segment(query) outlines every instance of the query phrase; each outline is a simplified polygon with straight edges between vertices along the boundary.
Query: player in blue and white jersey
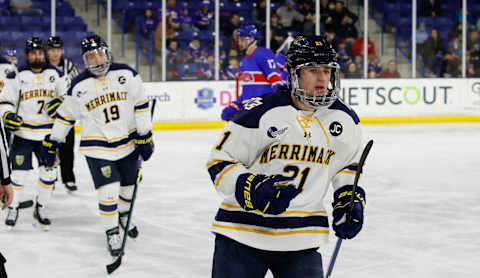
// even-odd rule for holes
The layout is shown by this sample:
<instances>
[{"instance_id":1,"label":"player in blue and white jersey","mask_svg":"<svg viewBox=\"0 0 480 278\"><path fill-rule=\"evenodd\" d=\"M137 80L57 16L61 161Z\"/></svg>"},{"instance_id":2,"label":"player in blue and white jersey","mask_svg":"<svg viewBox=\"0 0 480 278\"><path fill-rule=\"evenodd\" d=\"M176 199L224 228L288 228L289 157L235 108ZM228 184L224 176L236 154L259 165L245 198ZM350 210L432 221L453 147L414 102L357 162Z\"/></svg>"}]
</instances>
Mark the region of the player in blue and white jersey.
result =
<instances>
[{"instance_id":1,"label":"player in blue and white jersey","mask_svg":"<svg viewBox=\"0 0 480 278\"><path fill-rule=\"evenodd\" d=\"M283 84L281 77L281 73L277 66L274 53L269 49L257 45L257 39L260 33L254 25L241 26L237 31L239 51L245 51L245 57L241 60L237 83L237 100L223 109L221 119L227 121L231 120L236 113L242 110L243 104L251 98L260 96L265 93L274 91L278 87Z\"/></svg>"},{"instance_id":2,"label":"player in blue and white jersey","mask_svg":"<svg viewBox=\"0 0 480 278\"><path fill-rule=\"evenodd\" d=\"M50 135L46 136L43 142L42 157L48 167L55 164L57 150L76 121L80 121L81 131L80 152L85 155L97 193L99 210L107 237L107 246L112 256L118 256L121 250L121 240L119 226L125 228L139 168L139 155L144 160L148 160L153 153L152 126L148 99L140 75L128 65L113 63L111 52L103 39L95 34L82 40L82 54L86 70L72 80L72 83L63 102L56 111L56 118ZM131 225L127 235L137 238L138 230L135 225Z\"/></svg>"},{"instance_id":3,"label":"player in blue and white jersey","mask_svg":"<svg viewBox=\"0 0 480 278\"><path fill-rule=\"evenodd\" d=\"M45 112L45 105L56 97L65 94L65 84L62 72L47 63L45 45L43 41L36 36L27 40L25 49L27 64L18 68L18 72L12 71L8 73L7 78L12 83L12 89L7 91L0 96L0 112L6 128L14 134L10 157L12 164L12 182L13 188L16 192L14 200L11 205L5 222L7 226L11 227L15 226L18 216L18 202L25 186L28 182L28 178L32 165L32 153L39 159L39 154L41 143L45 135L49 133L54 121ZM45 212L56 178L56 169L47 169L40 161L39 168L38 193L35 198L34 219L47 230L51 222Z\"/></svg>"},{"instance_id":4,"label":"player in blue and white jersey","mask_svg":"<svg viewBox=\"0 0 480 278\"><path fill-rule=\"evenodd\" d=\"M363 148L361 127L359 119L355 112L338 98L340 90L340 71L335 51L323 36L297 36L287 52L287 64L291 81L288 86L279 87L276 91L251 99L237 115L226 125L222 136L212 150L206 165L215 189L223 199L211 228L216 235L212 272L212 277L247 277L256 278L263 277L269 269L275 277L323 277L322 258L317 249L328 241L329 223L323 200L331 183L334 191L333 228L337 236L344 238L354 238L362 228L365 191L358 186L352 212L347 212L357 164Z\"/></svg>"}]
</instances>

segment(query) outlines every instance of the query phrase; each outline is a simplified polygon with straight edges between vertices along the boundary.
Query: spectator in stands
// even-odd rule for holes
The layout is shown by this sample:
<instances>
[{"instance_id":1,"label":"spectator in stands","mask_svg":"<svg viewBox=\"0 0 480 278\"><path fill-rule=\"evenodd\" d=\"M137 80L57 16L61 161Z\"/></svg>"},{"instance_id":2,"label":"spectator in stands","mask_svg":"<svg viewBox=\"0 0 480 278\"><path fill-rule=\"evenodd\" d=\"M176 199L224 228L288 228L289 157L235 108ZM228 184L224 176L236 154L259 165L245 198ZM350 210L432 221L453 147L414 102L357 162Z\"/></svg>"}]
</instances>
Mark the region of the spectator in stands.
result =
<instances>
[{"instance_id":1,"label":"spectator in stands","mask_svg":"<svg viewBox=\"0 0 480 278\"><path fill-rule=\"evenodd\" d=\"M475 21L474 23L474 19L470 12L467 9L467 29L470 29L470 27L474 27ZM456 16L457 21L455 21L459 24L462 24L463 22L463 13L461 8L457 13ZM460 5L461 7L461 4Z\"/></svg>"},{"instance_id":2,"label":"spectator in stands","mask_svg":"<svg viewBox=\"0 0 480 278\"><path fill-rule=\"evenodd\" d=\"M321 18L322 30L334 30L335 28L334 16L336 13L335 11L336 5L335 1L327 0L321 0L321 11L320 9L321 14Z\"/></svg>"},{"instance_id":3,"label":"spectator in stands","mask_svg":"<svg viewBox=\"0 0 480 278\"><path fill-rule=\"evenodd\" d=\"M432 29L429 37L424 44L423 57L422 57L428 69L432 71L436 76L439 76L441 71L443 60L443 55L445 54L446 48L444 43L439 36L436 28Z\"/></svg>"},{"instance_id":4,"label":"spectator in stands","mask_svg":"<svg viewBox=\"0 0 480 278\"><path fill-rule=\"evenodd\" d=\"M272 32L272 37L270 45L270 49L275 52L284 42L287 36L287 34L285 30L283 29L279 29Z\"/></svg>"},{"instance_id":5,"label":"spectator in stands","mask_svg":"<svg viewBox=\"0 0 480 278\"><path fill-rule=\"evenodd\" d=\"M345 78L362 78L361 72L359 70L356 63L352 62L347 65L347 69L345 73Z\"/></svg>"},{"instance_id":6,"label":"spectator in stands","mask_svg":"<svg viewBox=\"0 0 480 278\"><path fill-rule=\"evenodd\" d=\"M153 17L153 13L151 9L147 8L144 12L144 15L141 22L141 33L144 37L148 39L152 39L153 34L156 28L158 23L156 19Z\"/></svg>"},{"instance_id":7,"label":"spectator in stands","mask_svg":"<svg viewBox=\"0 0 480 278\"><path fill-rule=\"evenodd\" d=\"M265 27L266 17L266 0L261 0L258 4L252 11L252 19L255 25L262 29Z\"/></svg>"},{"instance_id":8,"label":"spectator in stands","mask_svg":"<svg viewBox=\"0 0 480 278\"><path fill-rule=\"evenodd\" d=\"M195 18L189 14L189 10L186 8L180 13L179 17L179 21L181 25L181 30L186 31L198 31L198 28L194 25L196 25Z\"/></svg>"},{"instance_id":9,"label":"spectator in stands","mask_svg":"<svg viewBox=\"0 0 480 278\"><path fill-rule=\"evenodd\" d=\"M339 60L339 63L342 69L346 69L348 63L352 62L351 55L351 53L347 47L345 40L341 40L339 43L338 49L337 56Z\"/></svg>"},{"instance_id":10,"label":"spectator in stands","mask_svg":"<svg viewBox=\"0 0 480 278\"><path fill-rule=\"evenodd\" d=\"M429 35L426 29L425 23L423 22L421 22L418 27L416 34L416 41L417 47L425 42Z\"/></svg>"},{"instance_id":11,"label":"spectator in stands","mask_svg":"<svg viewBox=\"0 0 480 278\"><path fill-rule=\"evenodd\" d=\"M461 37L462 36L458 35L448 42L447 49L447 53L451 54L453 59L454 58L460 59L460 58L462 55L462 48Z\"/></svg>"},{"instance_id":12,"label":"spectator in stands","mask_svg":"<svg viewBox=\"0 0 480 278\"><path fill-rule=\"evenodd\" d=\"M336 51L338 51L338 42L336 32L335 34L334 30L326 30L326 31L325 35L327 40L332 46L335 50Z\"/></svg>"},{"instance_id":13,"label":"spectator in stands","mask_svg":"<svg viewBox=\"0 0 480 278\"><path fill-rule=\"evenodd\" d=\"M176 0L167 0L166 6L167 10L167 14L166 38L168 40L175 38L175 30L180 28L179 10L176 4ZM158 24L155 33L155 49L160 52L162 48L162 31L161 12L161 8L158 8L157 11Z\"/></svg>"},{"instance_id":14,"label":"spectator in stands","mask_svg":"<svg viewBox=\"0 0 480 278\"><path fill-rule=\"evenodd\" d=\"M304 35L315 35L315 27L316 23L315 10L315 5L309 0L308 0L301 3L299 8L299 12L304 15L305 20L304 21L303 28L302 30Z\"/></svg>"},{"instance_id":15,"label":"spectator in stands","mask_svg":"<svg viewBox=\"0 0 480 278\"><path fill-rule=\"evenodd\" d=\"M479 71L480 73L480 40L479 33L476 29L470 33L470 34L469 38L467 42L467 57L470 57L469 62L474 68L474 71L478 73Z\"/></svg>"},{"instance_id":16,"label":"spectator in stands","mask_svg":"<svg viewBox=\"0 0 480 278\"><path fill-rule=\"evenodd\" d=\"M274 12L271 16L271 32L274 33L279 31L280 30L284 30L284 26L282 25L280 21L280 17L275 13Z\"/></svg>"},{"instance_id":17,"label":"spectator in stands","mask_svg":"<svg viewBox=\"0 0 480 278\"><path fill-rule=\"evenodd\" d=\"M363 57L363 49L364 45L363 36L361 36L357 39L356 39L352 45L352 52L354 56L362 55ZM368 37L368 44L367 42L368 50L368 56L375 55L375 46L373 42Z\"/></svg>"},{"instance_id":18,"label":"spectator in stands","mask_svg":"<svg viewBox=\"0 0 480 278\"><path fill-rule=\"evenodd\" d=\"M336 34L337 32L338 37L343 38L351 37L356 38L358 37L358 31L354 25L358 18L355 14L347 9L344 4L343 0L337 0L335 8L335 13L333 17L335 26Z\"/></svg>"},{"instance_id":19,"label":"spectator in stands","mask_svg":"<svg viewBox=\"0 0 480 278\"><path fill-rule=\"evenodd\" d=\"M420 15L426 17L434 17L441 16L441 11L440 0L422 0L421 2L420 11Z\"/></svg>"},{"instance_id":20,"label":"spectator in stands","mask_svg":"<svg viewBox=\"0 0 480 278\"><path fill-rule=\"evenodd\" d=\"M209 5L211 4L208 2L202 2L200 8L200 9L196 14L196 27L201 30L207 30L211 29L214 16L213 12L211 11Z\"/></svg>"},{"instance_id":21,"label":"spectator in stands","mask_svg":"<svg viewBox=\"0 0 480 278\"><path fill-rule=\"evenodd\" d=\"M232 80L234 80L236 75L239 71L239 62L238 58L232 58L227 62L229 63L227 69L226 67L225 71L227 75L227 79Z\"/></svg>"},{"instance_id":22,"label":"spectator in stands","mask_svg":"<svg viewBox=\"0 0 480 278\"><path fill-rule=\"evenodd\" d=\"M279 16L280 22L285 28L295 29L299 24L304 22L304 16L294 8L295 4L296 3L292 0L286 0L284 5L277 9L276 14Z\"/></svg>"},{"instance_id":23,"label":"spectator in stands","mask_svg":"<svg viewBox=\"0 0 480 278\"><path fill-rule=\"evenodd\" d=\"M195 36L189 44L188 47L185 51L187 62L188 63L202 63L202 50L199 38Z\"/></svg>"},{"instance_id":24,"label":"spectator in stands","mask_svg":"<svg viewBox=\"0 0 480 278\"><path fill-rule=\"evenodd\" d=\"M476 70L474 64L468 64L467 67L467 77L471 78L472 77L480 77L480 72L477 68Z\"/></svg>"},{"instance_id":25,"label":"spectator in stands","mask_svg":"<svg viewBox=\"0 0 480 278\"><path fill-rule=\"evenodd\" d=\"M382 69L379 64L379 59L376 55L372 55L368 57L368 63L369 61L368 68L368 73L370 77L370 72L375 72L374 78L375 77L381 74L382 70Z\"/></svg>"},{"instance_id":26,"label":"spectator in stands","mask_svg":"<svg viewBox=\"0 0 480 278\"><path fill-rule=\"evenodd\" d=\"M13 14L21 16L27 15L25 16L39 16L43 15L43 10L42 10L38 8L34 8L32 7L33 5L32 1L26 0L10 0L10 7L13 13Z\"/></svg>"},{"instance_id":27,"label":"spectator in stands","mask_svg":"<svg viewBox=\"0 0 480 278\"><path fill-rule=\"evenodd\" d=\"M237 14L239 13L232 13L230 20L222 29L225 36L230 37L231 37L234 31L240 27L240 16Z\"/></svg>"},{"instance_id":28,"label":"spectator in stands","mask_svg":"<svg viewBox=\"0 0 480 278\"><path fill-rule=\"evenodd\" d=\"M390 60L388 63L387 68L383 71L381 72L380 77L383 78L399 78L401 77L399 72L397 70L397 66L395 61L394 60Z\"/></svg>"},{"instance_id":29,"label":"spectator in stands","mask_svg":"<svg viewBox=\"0 0 480 278\"><path fill-rule=\"evenodd\" d=\"M179 46L179 42L175 39L169 40L169 44L167 48L167 70L171 71L176 69L176 65L186 63L185 55L184 54L182 50Z\"/></svg>"},{"instance_id":30,"label":"spectator in stands","mask_svg":"<svg viewBox=\"0 0 480 278\"><path fill-rule=\"evenodd\" d=\"M6 16L10 15L9 10L9 0L0 0L0 15L6 15Z\"/></svg>"},{"instance_id":31,"label":"spectator in stands","mask_svg":"<svg viewBox=\"0 0 480 278\"><path fill-rule=\"evenodd\" d=\"M461 24L455 24L451 29L448 34L448 39L451 40L458 36L462 36L463 25Z\"/></svg>"}]
</instances>

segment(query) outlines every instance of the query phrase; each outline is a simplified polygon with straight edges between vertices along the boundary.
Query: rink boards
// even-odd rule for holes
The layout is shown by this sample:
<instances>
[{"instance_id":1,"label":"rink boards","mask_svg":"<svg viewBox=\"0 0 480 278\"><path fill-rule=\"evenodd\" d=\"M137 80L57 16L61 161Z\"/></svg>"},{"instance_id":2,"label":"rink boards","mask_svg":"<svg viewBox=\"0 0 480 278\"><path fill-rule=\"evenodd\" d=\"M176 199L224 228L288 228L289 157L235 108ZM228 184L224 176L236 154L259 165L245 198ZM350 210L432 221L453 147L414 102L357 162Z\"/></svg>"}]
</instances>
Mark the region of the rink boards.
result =
<instances>
[{"instance_id":1,"label":"rink boards","mask_svg":"<svg viewBox=\"0 0 480 278\"><path fill-rule=\"evenodd\" d=\"M368 124L381 123L393 124L398 123L459 122L480 122L480 79L443 79L342 79L340 97L357 112L363 122ZM192 81L190 82L165 82L145 83L147 94L151 97L157 99L153 120L155 129L184 129L207 128L221 128L224 124L220 119L222 109L235 99L235 83L231 81Z\"/></svg>"}]
</instances>

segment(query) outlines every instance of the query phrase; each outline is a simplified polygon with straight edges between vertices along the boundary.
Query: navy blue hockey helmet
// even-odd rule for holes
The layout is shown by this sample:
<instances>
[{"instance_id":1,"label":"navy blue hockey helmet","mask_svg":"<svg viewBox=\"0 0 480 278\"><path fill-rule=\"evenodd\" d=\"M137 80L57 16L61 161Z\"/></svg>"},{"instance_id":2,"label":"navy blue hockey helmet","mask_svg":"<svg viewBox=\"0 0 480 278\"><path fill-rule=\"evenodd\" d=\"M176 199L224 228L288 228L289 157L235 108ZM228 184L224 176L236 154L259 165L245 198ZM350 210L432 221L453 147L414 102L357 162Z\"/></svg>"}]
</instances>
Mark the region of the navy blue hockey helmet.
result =
<instances>
[{"instance_id":1,"label":"navy blue hockey helmet","mask_svg":"<svg viewBox=\"0 0 480 278\"><path fill-rule=\"evenodd\" d=\"M251 37L255 39L259 36L259 32L255 25L244 25L237 29L237 36L240 37Z\"/></svg>"},{"instance_id":2,"label":"navy blue hockey helmet","mask_svg":"<svg viewBox=\"0 0 480 278\"><path fill-rule=\"evenodd\" d=\"M298 35L291 44L287 54L287 68L290 75L291 85L294 95L299 101L314 108L330 106L337 98L340 90L340 67L337 58L337 54L333 47L327 40L325 36L308 36ZM326 93L320 92L314 92L314 94L309 94L299 86L298 78L300 74L300 70L304 67L318 67L321 66L331 68L331 72L330 81Z\"/></svg>"},{"instance_id":3,"label":"navy blue hockey helmet","mask_svg":"<svg viewBox=\"0 0 480 278\"><path fill-rule=\"evenodd\" d=\"M47 47L50 48L63 48L64 43L62 39L58 36L50 36L48 40L47 41Z\"/></svg>"},{"instance_id":4,"label":"navy blue hockey helmet","mask_svg":"<svg viewBox=\"0 0 480 278\"><path fill-rule=\"evenodd\" d=\"M43 68L46 64L46 51L44 42L38 37L33 37L26 40L25 53L27 56L27 62L28 66L32 68L39 69ZM39 50L43 51L44 55L44 56L43 60L30 60L28 56L29 52L33 51L35 50Z\"/></svg>"},{"instance_id":5,"label":"navy blue hockey helmet","mask_svg":"<svg viewBox=\"0 0 480 278\"><path fill-rule=\"evenodd\" d=\"M105 74L108 70L112 62L112 56L107 44L100 36L96 35L92 35L85 38L81 41L82 55L83 60L87 69L93 74L98 76ZM89 64L89 57L94 54L98 54L102 57L105 56L105 62L97 64Z\"/></svg>"}]
</instances>

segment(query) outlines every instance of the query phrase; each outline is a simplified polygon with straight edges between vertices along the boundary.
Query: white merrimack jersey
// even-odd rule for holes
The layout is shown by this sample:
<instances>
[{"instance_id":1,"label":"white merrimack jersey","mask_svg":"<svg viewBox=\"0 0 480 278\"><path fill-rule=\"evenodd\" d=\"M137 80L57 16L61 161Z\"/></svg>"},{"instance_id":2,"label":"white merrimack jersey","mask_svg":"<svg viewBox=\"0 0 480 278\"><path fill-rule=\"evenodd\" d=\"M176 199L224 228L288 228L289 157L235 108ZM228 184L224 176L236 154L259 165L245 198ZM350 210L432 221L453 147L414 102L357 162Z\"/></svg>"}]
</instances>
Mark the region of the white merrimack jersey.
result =
<instances>
[{"instance_id":1,"label":"white merrimack jersey","mask_svg":"<svg viewBox=\"0 0 480 278\"><path fill-rule=\"evenodd\" d=\"M274 251L293 251L319 247L328 241L329 228L328 219L323 200L330 184L336 189L348 184L353 184L356 166L362 151L362 139L360 122L355 112L340 100L336 100L328 109L319 109L315 112L299 110L294 106L290 96L290 92L285 86L276 91L250 100L243 111L225 126L223 135L211 152L207 167L216 190L224 199L220 206L212 226L213 231L255 248ZM236 181L239 175L244 173L256 173L268 175L280 174L294 178L293 183L303 191L292 200L288 209L280 215L272 215L264 214L257 210L246 212L237 202L235 196Z\"/></svg>"},{"instance_id":2,"label":"white merrimack jersey","mask_svg":"<svg viewBox=\"0 0 480 278\"><path fill-rule=\"evenodd\" d=\"M86 156L115 161L129 155L135 148L133 141L134 132L143 135L152 129L148 99L145 92L140 75L126 64L112 64L104 77L98 78L86 70L72 80L72 84L64 101L57 110L57 117L52 131L51 138L59 142L63 142L69 130L74 124L76 120L80 120L81 134L80 151Z\"/></svg>"},{"instance_id":3,"label":"white merrimack jersey","mask_svg":"<svg viewBox=\"0 0 480 278\"><path fill-rule=\"evenodd\" d=\"M12 72L16 72L17 70L15 65L11 63L3 57L0 56L0 77L5 78L6 78L8 74Z\"/></svg>"},{"instance_id":4,"label":"white merrimack jersey","mask_svg":"<svg viewBox=\"0 0 480 278\"><path fill-rule=\"evenodd\" d=\"M9 90L7 94L3 94L0 98L0 115L3 116L6 111L16 112L24 120L19 130L15 132L15 135L29 140L40 141L49 133L53 124L53 120L49 117L44 109L47 103L56 97L65 94L65 84L62 72L51 65L47 64L41 73L35 73L27 66L19 68L18 72L18 76L14 73L10 73L8 78L17 80L12 82L13 90Z\"/></svg>"}]
</instances>

